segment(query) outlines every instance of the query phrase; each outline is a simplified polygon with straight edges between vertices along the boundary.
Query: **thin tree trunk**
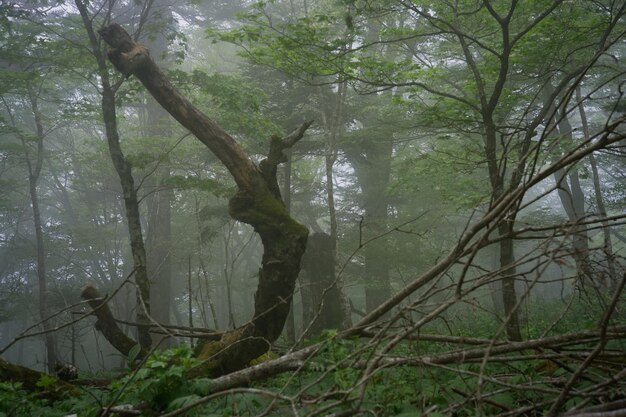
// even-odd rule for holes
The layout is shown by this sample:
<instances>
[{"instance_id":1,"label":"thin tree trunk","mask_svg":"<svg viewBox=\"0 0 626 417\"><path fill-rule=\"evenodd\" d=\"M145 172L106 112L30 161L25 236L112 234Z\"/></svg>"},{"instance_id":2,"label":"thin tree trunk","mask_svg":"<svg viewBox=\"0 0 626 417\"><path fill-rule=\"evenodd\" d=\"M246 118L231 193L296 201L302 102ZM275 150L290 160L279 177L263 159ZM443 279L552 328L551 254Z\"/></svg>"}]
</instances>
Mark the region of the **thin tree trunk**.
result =
<instances>
[{"instance_id":1,"label":"thin tree trunk","mask_svg":"<svg viewBox=\"0 0 626 417\"><path fill-rule=\"evenodd\" d=\"M109 152L116 171L119 177L122 188L130 239L131 249L135 270L135 281L137 285L136 300L136 319L139 325L137 332L139 343L143 349L149 349L152 343L148 325L150 310L150 283L148 279L146 263L146 255L142 232L138 200L133 178L131 166L125 158L120 145L119 135L117 125L114 89L111 84L104 54L93 29L92 20L88 14L87 8L81 0L74 0L79 11L90 41L92 52L96 58L102 90L102 100L101 104Z\"/></svg>"},{"instance_id":2,"label":"thin tree trunk","mask_svg":"<svg viewBox=\"0 0 626 417\"><path fill-rule=\"evenodd\" d=\"M152 316L158 323L169 324L172 307L171 280L172 273L171 216L171 209L172 191L164 184L170 175L169 167L163 166L154 172L158 177L155 183L155 191L148 200L148 220L146 238L148 275L151 281L150 290L150 296Z\"/></svg>"},{"instance_id":3,"label":"thin tree trunk","mask_svg":"<svg viewBox=\"0 0 626 417\"><path fill-rule=\"evenodd\" d=\"M207 305L208 303L212 318L213 322L213 326L215 330L219 329L219 325L218 321L217 312L214 304L212 299L211 292L210 278L206 270L203 260L201 258L199 259L200 269L205 282ZM199 281L199 292L202 297L202 288L201 281ZM205 320L205 325L208 326L208 322L207 324ZM203 312L205 309L203 305Z\"/></svg>"},{"instance_id":4,"label":"thin tree trunk","mask_svg":"<svg viewBox=\"0 0 626 417\"><path fill-rule=\"evenodd\" d=\"M339 246L337 214L334 193L334 165L337 158L338 138L343 129L343 118L345 103L347 92L347 82L343 82L338 85L335 107L328 118L323 110L322 114L325 123L330 132L326 146L325 167L327 203L330 222L330 237L334 253L332 258L335 263L333 266L335 270L334 274L336 283L336 288L339 293L340 312L343 326L347 327L351 325L351 310L348 298L343 291L343 283L341 277L337 275L338 266L336 264L338 257ZM308 274L310 278L310 271Z\"/></svg>"},{"instance_id":5,"label":"thin tree trunk","mask_svg":"<svg viewBox=\"0 0 626 417\"><path fill-rule=\"evenodd\" d=\"M330 235L333 240L337 241L337 233L338 229L334 195L333 168L336 158L335 154L327 154L325 158L326 191L327 202L330 224ZM326 150L333 153L336 151L330 150Z\"/></svg>"},{"instance_id":6,"label":"thin tree trunk","mask_svg":"<svg viewBox=\"0 0 626 417\"><path fill-rule=\"evenodd\" d=\"M515 286L516 278L514 243L511 233L514 227L515 212L511 212L506 219L501 219L498 226L500 261L500 272L502 287L502 300L504 312L505 326L508 339L512 341L522 341L517 304L517 295ZM499 167L496 149L497 137L495 125L486 117L485 124L485 147L493 202L497 201L504 193L504 174ZM511 181L511 187L515 187L521 178L513 173Z\"/></svg>"},{"instance_id":7,"label":"thin tree trunk","mask_svg":"<svg viewBox=\"0 0 626 417\"><path fill-rule=\"evenodd\" d=\"M233 309L232 285L232 281L234 273L235 255L231 253L230 248L233 238L233 230L235 226L235 222L229 222L228 229L228 233L223 242L224 246L224 252L223 263L224 261L223 274L226 291L226 296L228 320L228 329L234 329L236 326Z\"/></svg>"},{"instance_id":8,"label":"thin tree trunk","mask_svg":"<svg viewBox=\"0 0 626 417\"><path fill-rule=\"evenodd\" d=\"M188 265L187 288L189 300L188 301L188 324L190 328L193 328L193 306L192 299L193 291L192 287L191 258L191 254L188 257Z\"/></svg>"},{"instance_id":9,"label":"thin tree trunk","mask_svg":"<svg viewBox=\"0 0 626 417\"><path fill-rule=\"evenodd\" d=\"M335 245L337 248L337 228L338 230L334 194L334 189L333 170L337 155L337 140L342 124L342 118L344 103L345 87L345 83L340 83L334 102L329 115L327 115L328 109L322 109L321 114L324 124L328 132L326 140L325 159L326 196L330 223L330 237L335 240Z\"/></svg>"},{"instance_id":10,"label":"thin tree trunk","mask_svg":"<svg viewBox=\"0 0 626 417\"><path fill-rule=\"evenodd\" d=\"M393 142L388 138L379 138L369 137L357 146L346 148L345 153L355 171L360 186L362 191L364 216L360 231L363 241L370 240L363 248L365 266L366 285L365 292L366 312L370 312L391 297L391 286L390 282L388 242L384 234L387 230L389 205L387 189L391 178L391 159L393 148Z\"/></svg>"},{"instance_id":11,"label":"thin tree trunk","mask_svg":"<svg viewBox=\"0 0 626 417\"><path fill-rule=\"evenodd\" d=\"M290 148L284 152L287 159L284 166L284 172L282 196L287 212L291 214L291 186L292 164L292 153ZM291 344L295 343L296 337L295 323L294 310L293 312L294 305L293 298L292 301L291 306L286 323L285 330L287 342Z\"/></svg>"},{"instance_id":12,"label":"thin tree trunk","mask_svg":"<svg viewBox=\"0 0 626 417\"><path fill-rule=\"evenodd\" d=\"M519 322L519 315L516 308L517 302L517 295L515 285L516 268L515 267L514 240L510 237L513 227L513 222L502 221L498 229L501 240L500 247L500 265L502 269L501 275L502 277L502 296L506 325L506 332L510 341L521 341L522 339Z\"/></svg>"},{"instance_id":13,"label":"thin tree trunk","mask_svg":"<svg viewBox=\"0 0 626 417\"><path fill-rule=\"evenodd\" d=\"M195 216L198 227L198 251L199 249L198 258L199 268L197 276L198 280L198 295L201 304L200 307L205 327L209 327L206 311L206 304L209 306L213 322L213 329L217 331L220 327L218 321L217 313L211 294L211 281L205 265L204 263L202 251L202 237L199 201L196 195L195 200ZM200 274L201 272L204 282L204 286L206 289L206 302L204 302L203 282L200 278Z\"/></svg>"},{"instance_id":14,"label":"thin tree trunk","mask_svg":"<svg viewBox=\"0 0 626 417\"><path fill-rule=\"evenodd\" d=\"M585 217L585 197L581 187L578 172L574 166L567 175L562 169L554 175L560 200L570 222L575 225L572 228L572 236L573 258L575 262L579 280L582 284L589 283L596 285L593 278L594 274L589 261L589 255L588 236L586 226L577 224ZM556 125L557 133L563 138L573 142L572 128L567 115L561 107L555 109L554 116L555 120L552 123Z\"/></svg>"},{"instance_id":15,"label":"thin tree trunk","mask_svg":"<svg viewBox=\"0 0 626 417\"><path fill-rule=\"evenodd\" d=\"M169 324L171 319L170 315L172 311L172 284L171 203L173 198L172 191L168 185L168 181L171 175L168 155L162 155L161 142L172 137L171 118L149 93L146 98L146 125L143 131L146 140L159 138L157 144L156 154L160 156L156 167L147 182L152 185L152 189L148 188L147 209L148 215L146 231L146 242L147 272L151 282L150 289L151 313L153 318L160 323ZM144 20L152 23L148 26L144 25L142 29L148 46L152 52L154 58L159 65L168 65L167 52L168 42L166 38L166 33L173 21L171 8L160 0L151 0L152 4L146 13L142 16ZM162 349L173 346L175 340L169 339L159 345Z\"/></svg>"},{"instance_id":16,"label":"thin tree trunk","mask_svg":"<svg viewBox=\"0 0 626 417\"><path fill-rule=\"evenodd\" d=\"M602 225L604 244L603 248L606 258L609 282L608 286L611 292L614 292L618 282L618 275L615 263L615 256L613 251L610 225L607 220L602 220ZM607 215L606 207L604 201L601 188L601 182L596 160L595 156L591 152L589 159L592 171L594 188L594 194L599 218L605 219ZM585 140L590 140L590 135L589 128L585 110L582 100L580 86L576 90L576 94L583 132Z\"/></svg>"},{"instance_id":17,"label":"thin tree trunk","mask_svg":"<svg viewBox=\"0 0 626 417\"><path fill-rule=\"evenodd\" d=\"M573 256L576 266L577 272L580 282L584 283L589 282L593 282L593 271L589 262L589 254L588 237L586 227L582 225L575 225L585 217L584 206L584 196L580 184L578 172L574 169L567 175L562 171L557 172L554 176L558 189L557 193L570 222L574 224L572 228L572 238Z\"/></svg>"},{"instance_id":18,"label":"thin tree trunk","mask_svg":"<svg viewBox=\"0 0 626 417\"><path fill-rule=\"evenodd\" d=\"M37 145L36 158L34 166L31 161L23 137L22 142L24 147L28 170L29 190L31 201L36 239L37 261L38 295L38 305L40 317L43 322L43 328L45 332L44 338L46 350L46 367L49 373L54 373L57 362L56 341L52 330L52 326L49 320L48 291L47 277L45 263L45 252L43 235L43 231L37 186L43 163L44 143L44 133L41 116L38 106L37 96L33 91L29 91L29 97L36 128Z\"/></svg>"},{"instance_id":19,"label":"thin tree trunk","mask_svg":"<svg viewBox=\"0 0 626 417\"><path fill-rule=\"evenodd\" d=\"M191 259L191 255L189 255L188 258L187 293L188 291L188 324L189 328L193 328L193 305L192 300L193 292L192 288ZM193 346L193 338L189 338L189 344Z\"/></svg>"},{"instance_id":20,"label":"thin tree trunk","mask_svg":"<svg viewBox=\"0 0 626 417\"><path fill-rule=\"evenodd\" d=\"M255 300L254 317L236 330L226 332L219 342L208 343L201 347L199 355L205 361L188 373L190 377L209 374L216 375L231 372L244 367L253 359L266 352L282 332L289 311L296 279L300 269L300 261L305 248L308 232L307 228L291 218L281 198L276 175L278 164L285 161L284 150L291 147L300 140L311 123L306 123L284 138L272 136L268 157L257 166L245 153L233 138L196 108L175 89L151 59L147 48L133 41L121 26L114 24L100 30L100 34L111 47L109 57L117 69L126 76L135 75L161 105L214 153L229 171L238 187L238 192L229 201L229 212L233 218L251 225L259 235L264 249Z\"/></svg>"}]
</instances>

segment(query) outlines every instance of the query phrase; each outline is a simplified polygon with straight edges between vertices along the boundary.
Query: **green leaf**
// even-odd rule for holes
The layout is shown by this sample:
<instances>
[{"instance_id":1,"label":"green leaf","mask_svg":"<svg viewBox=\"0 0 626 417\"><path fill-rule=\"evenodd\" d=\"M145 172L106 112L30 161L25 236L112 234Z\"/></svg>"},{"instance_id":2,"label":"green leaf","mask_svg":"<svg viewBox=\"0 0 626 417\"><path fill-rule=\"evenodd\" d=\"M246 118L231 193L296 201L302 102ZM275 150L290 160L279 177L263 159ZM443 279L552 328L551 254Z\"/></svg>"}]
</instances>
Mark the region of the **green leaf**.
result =
<instances>
[{"instance_id":1,"label":"green leaf","mask_svg":"<svg viewBox=\"0 0 626 417\"><path fill-rule=\"evenodd\" d=\"M36 386L41 388L45 388L49 387L53 385L57 382L57 378L52 376L48 374L42 374L39 380L36 384Z\"/></svg>"},{"instance_id":2,"label":"green leaf","mask_svg":"<svg viewBox=\"0 0 626 417\"><path fill-rule=\"evenodd\" d=\"M168 404L168 410L170 411L175 410L190 404L200 399L201 397L197 395L193 394L191 395L185 396L177 398L172 401Z\"/></svg>"},{"instance_id":3,"label":"green leaf","mask_svg":"<svg viewBox=\"0 0 626 417\"><path fill-rule=\"evenodd\" d=\"M133 366L138 356L141 351L141 345L137 344L129 351L127 361L128 366L131 367Z\"/></svg>"},{"instance_id":4,"label":"green leaf","mask_svg":"<svg viewBox=\"0 0 626 417\"><path fill-rule=\"evenodd\" d=\"M211 386L211 380L208 378L198 378L190 381L190 390L197 395L204 396L209 394Z\"/></svg>"},{"instance_id":5,"label":"green leaf","mask_svg":"<svg viewBox=\"0 0 626 417\"><path fill-rule=\"evenodd\" d=\"M166 362L157 360L153 360L155 361L151 361L148 366L153 369L158 368L166 368L168 364Z\"/></svg>"}]
</instances>

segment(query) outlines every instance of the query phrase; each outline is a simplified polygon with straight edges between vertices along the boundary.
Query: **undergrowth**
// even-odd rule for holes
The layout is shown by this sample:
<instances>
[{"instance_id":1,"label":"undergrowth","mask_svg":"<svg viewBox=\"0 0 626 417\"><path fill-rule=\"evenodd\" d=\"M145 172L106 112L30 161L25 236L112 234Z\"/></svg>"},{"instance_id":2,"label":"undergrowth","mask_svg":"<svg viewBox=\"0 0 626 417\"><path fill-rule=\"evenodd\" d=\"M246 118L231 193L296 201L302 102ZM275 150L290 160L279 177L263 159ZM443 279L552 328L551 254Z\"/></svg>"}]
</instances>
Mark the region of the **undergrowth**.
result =
<instances>
[{"instance_id":1,"label":"undergrowth","mask_svg":"<svg viewBox=\"0 0 626 417\"><path fill-rule=\"evenodd\" d=\"M363 367L388 340L354 339L337 340L335 331L328 331L315 341L323 343L323 348L297 372L286 373L241 389L228 392L183 414L187 416L291 415L295 409L301 415L343 413L353 409L366 410L371 414L385 416L419 416L426 412L431 417L447 415L463 416L494 415L528 407L529 411L521 414L530 416L544 414L561 391L564 384L584 359L584 355L576 356L577 351L588 352L594 345L571 345L567 347L572 353L557 360L550 360L536 355L549 352L534 350L522 351L492 362L461 360L444 364L418 363L425 357L442 353L452 353L461 347L451 343L416 340L404 340L380 357L381 363L366 375ZM198 363L189 347L181 346L166 351L155 353L140 367L113 381L105 388L81 388L81 394L54 401L46 397L46 388L56 383L55 378L45 377L40 382L41 392L29 392L18 383L0 382L0 417L39 416L66 416L76 412L81 417L99 416L109 406L128 404L141 408L145 416L158 415L172 411L198 400L211 393L211 380L204 378L188 380L184 372ZM582 300L573 300L564 311L563 302L530 304L524 330L528 339L596 328L602 306L592 306ZM428 333L490 338L499 324L489 312L475 311L469 320L449 320L428 327ZM595 366L572 386L572 392L584 392L600 382L611 378L611 373L626 363L624 340L610 341L604 351L612 355L599 366ZM606 386L605 395L585 400L589 404L625 397L624 386L617 383ZM566 409L584 400L580 396L572 395L564 405Z\"/></svg>"}]
</instances>

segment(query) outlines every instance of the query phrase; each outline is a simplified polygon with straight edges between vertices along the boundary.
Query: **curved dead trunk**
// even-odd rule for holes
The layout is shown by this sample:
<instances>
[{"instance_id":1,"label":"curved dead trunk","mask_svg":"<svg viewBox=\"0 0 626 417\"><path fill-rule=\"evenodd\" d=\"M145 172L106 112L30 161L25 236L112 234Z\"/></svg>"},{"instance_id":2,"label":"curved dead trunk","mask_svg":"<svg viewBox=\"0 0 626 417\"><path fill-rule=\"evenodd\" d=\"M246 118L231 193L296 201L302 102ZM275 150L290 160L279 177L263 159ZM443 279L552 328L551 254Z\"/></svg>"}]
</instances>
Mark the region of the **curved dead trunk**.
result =
<instances>
[{"instance_id":1,"label":"curved dead trunk","mask_svg":"<svg viewBox=\"0 0 626 417\"><path fill-rule=\"evenodd\" d=\"M109 58L116 68L126 76L135 75L159 103L182 125L188 129L218 157L230 172L238 186L238 193L230 200L229 209L232 218L251 225L260 236L264 250L255 300L255 314L249 322L238 328L225 334L220 342L208 342L199 351L199 357L206 360L202 365L192 371L192 375L217 375L243 368L253 359L266 352L281 333L288 314L296 278L300 269L300 260L304 252L309 231L290 216L281 198L276 178L277 165L287 159L283 152L301 139L311 122L306 123L284 138L272 137L268 157L257 167L229 134L195 107L172 86L150 57L147 48L133 41L120 25L114 24L100 30L100 34L110 47Z\"/></svg>"}]
</instances>

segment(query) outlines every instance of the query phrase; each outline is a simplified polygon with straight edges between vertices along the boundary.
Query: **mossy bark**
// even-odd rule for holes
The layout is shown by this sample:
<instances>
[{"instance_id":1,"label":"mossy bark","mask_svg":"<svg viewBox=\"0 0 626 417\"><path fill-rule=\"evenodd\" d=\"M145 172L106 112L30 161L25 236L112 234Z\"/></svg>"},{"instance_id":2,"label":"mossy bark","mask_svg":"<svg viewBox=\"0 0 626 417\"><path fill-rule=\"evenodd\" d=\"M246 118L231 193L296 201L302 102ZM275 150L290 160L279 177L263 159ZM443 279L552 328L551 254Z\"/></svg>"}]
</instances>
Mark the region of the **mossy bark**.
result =
<instances>
[{"instance_id":1,"label":"mossy bark","mask_svg":"<svg viewBox=\"0 0 626 417\"><path fill-rule=\"evenodd\" d=\"M30 391L40 390L43 391L45 396L52 399L58 399L66 395L75 395L81 393L76 387L64 381L60 380L44 388L37 385L41 379L46 374L24 367L10 363L0 357L0 381L9 381L22 384L22 387Z\"/></svg>"},{"instance_id":2,"label":"mossy bark","mask_svg":"<svg viewBox=\"0 0 626 417\"><path fill-rule=\"evenodd\" d=\"M95 328L102 333L109 343L125 356L129 356L130 352L138 343L129 337L119 328L107 303L107 300L102 298L96 288L92 286L86 286L82 291L81 295L90 305L97 320L95 324ZM141 349L137 356L138 360L144 357L148 354L145 349Z\"/></svg>"},{"instance_id":3,"label":"mossy bark","mask_svg":"<svg viewBox=\"0 0 626 417\"><path fill-rule=\"evenodd\" d=\"M229 210L232 217L253 226L260 237L264 248L261 267L259 271L259 281L255 297L255 314L249 322L238 328L225 334L219 342L208 342L199 350L198 357L205 360L204 364L190 372L191 377L206 374L214 376L225 374L242 368L248 365L250 361L268 351L272 344L280 335L288 315L296 281L300 268L300 261L305 249L308 232L306 228L290 217L283 203L263 185L264 180L260 177L252 182L259 182L255 192L239 191L230 201Z\"/></svg>"},{"instance_id":4,"label":"mossy bark","mask_svg":"<svg viewBox=\"0 0 626 417\"><path fill-rule=\"evenodd\" d=\"M268 157L258 166L249 158L235 140L219 126L196 108L173 87L151 58L146 47L133 41L120 25L114 24L100 30L100 34L110 47L109 58L116 68L126 76L136 76L157 101L182 125L188 129L218 157L231 174L238 187L238 193L230 200L229 209L232 218L251 225L260 236L264 249L257 291L255 295L255 310L253 318L246 324L225 334L219 342L209 342L199 349L199 357L206 361L191 372L190 376L207 375L219 375L245 367L253 359L266 352L281 333L287 317L308 234L308 230L292 218L281 198L276 177L277 164L287 161L284 151L300 140L311 123L306 123L284 138L272 137Z\"/></svg>"}]
</instances>

